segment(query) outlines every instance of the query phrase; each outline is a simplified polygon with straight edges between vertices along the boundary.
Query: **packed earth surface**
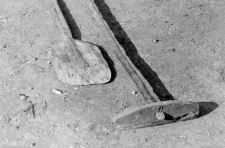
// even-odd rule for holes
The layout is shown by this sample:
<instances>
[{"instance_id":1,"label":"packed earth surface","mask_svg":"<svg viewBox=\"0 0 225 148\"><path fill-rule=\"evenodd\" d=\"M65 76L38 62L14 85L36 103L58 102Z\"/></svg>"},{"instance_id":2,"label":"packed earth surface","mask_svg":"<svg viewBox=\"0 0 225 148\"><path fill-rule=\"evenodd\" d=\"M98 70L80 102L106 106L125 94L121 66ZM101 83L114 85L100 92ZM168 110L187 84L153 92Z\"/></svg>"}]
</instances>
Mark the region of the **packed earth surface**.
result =
<instances>
[{"instance_id":1,"label":"packed earth surface","mask_svg":"<svg viewBox=\"0 0 225 148\"><path fill-rule=\"evenodd\" d=\"M59 26L56 22L52 0L0 0L0 115L0 148L27 148L31 147L42 148L225 148L225 15L225 0L219 0L92 0L98 9L99 13L111 30L119 43L123 47L123 51L143 77L148 88L153 90L154 94L162 100L170 100L175 98L179 100L199 102L200 108L200 115L196 119L158 126L127 130L117 130L110 119L125 109L146 104L137 87L113 52L117 47L100 20L90 0L62 0L58 1L72 33L74 38L92 43L100 47L104 56L108 63L112 73L112 78L110 82L105 84L84 86L74 86L63 83L58 78L54 69L52 51L61 40L62 35Z\"/></svg>"}]
</instances>

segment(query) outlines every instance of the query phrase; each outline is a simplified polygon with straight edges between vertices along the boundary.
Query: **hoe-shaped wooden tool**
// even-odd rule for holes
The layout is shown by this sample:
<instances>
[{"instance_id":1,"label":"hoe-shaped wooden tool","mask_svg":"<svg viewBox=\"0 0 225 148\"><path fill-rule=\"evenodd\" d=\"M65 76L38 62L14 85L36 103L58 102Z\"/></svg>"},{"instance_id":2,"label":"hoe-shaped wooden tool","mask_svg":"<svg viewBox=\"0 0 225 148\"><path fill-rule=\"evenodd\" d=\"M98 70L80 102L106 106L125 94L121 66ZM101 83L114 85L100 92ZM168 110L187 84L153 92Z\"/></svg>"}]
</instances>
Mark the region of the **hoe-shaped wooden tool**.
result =
<instances>
[{"instance_id":1,"label":"hoe-shaped wooden tool","mask_svg":"<svg viewBox=\"0 0 225 148\"><path fill-rule=\"evenodd\" d=\"M92 0L90 0L91 5L93 9L96 13L98 18L97 18L104 27L106 32L108 32L110 36L115 43L117 47L114 51L115 54L128 73L136 84L143 97L147 101L152 101L152 103L140 107L132 108L125 109L122 113L119 114L115 117L111 119L115 124L117 128L122 129L129 129L140 128L159 125L171 123L178 121L181 121L195 118L199 113L199 107L198 103L174 100L166 101L162 101L162 102L158 99L154 98L150 93L150 92L145 85L143 81L144 81L142 77L138 75L136 69L128 59L128 57L122 52L122 48L115 38L113 34L99 12L97 7Z\"/></svg>"},{"instance_id":2,"label":"hoe-shaped wooden tool","mask_svg":"<svg viewBox=\"0 0 225 148\"><path fill-rule=\"evenodd\" d=\"M58 24L62 32L62 41L57 44L57 46L54 46L53 51L54 61L53 65L59 79L63 82L72 85L79 85L100 84L105 83L111 80L111 72L109 68L107 63L103 57L100 50L96 45L80 40L73 39L71 32L67 23L64 17L60 8L57 0L52 0L53 4L54 4L53 11Z\"/></svg>"}]
</instances>

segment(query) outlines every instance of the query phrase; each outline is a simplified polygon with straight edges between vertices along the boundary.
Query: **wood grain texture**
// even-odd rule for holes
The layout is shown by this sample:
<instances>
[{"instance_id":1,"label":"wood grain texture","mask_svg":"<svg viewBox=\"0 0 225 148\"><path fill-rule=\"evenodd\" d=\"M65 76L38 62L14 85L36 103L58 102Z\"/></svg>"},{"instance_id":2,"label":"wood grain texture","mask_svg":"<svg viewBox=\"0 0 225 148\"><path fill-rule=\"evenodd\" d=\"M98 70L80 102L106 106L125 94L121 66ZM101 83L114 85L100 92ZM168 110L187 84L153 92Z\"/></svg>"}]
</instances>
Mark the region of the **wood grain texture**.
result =
<instances>
[{"instance_id":1,"label":"wood grain texture","mask_svg":"<svg viewBox=\"0 0 225 148\"><path fill-rule=\"evenodd\" d=\"M64 42L59 43L58 48L55 48L54 53L54 61L53 65L57 74L59 79L63 82L72 85L81 85L98 84L105 83L109 81L111 77L111 72L109 68L107 63L101 54L100 49L96 46L92 44L79 40L75 40L71 38L65 38Z\"/></svg>"},{"instance_id":2,"label":"wood grain texture","mask_svg":"<svg viewBox=\"0 0 225 148\"><path fill-rule=\"evenodd\" d=\"M53 12L60 29L62 32L62 41L56 45L53 49L54 61L53 65L57 74L58 78L63 82L72 85L80 85L101 84L110 81L111 77L111 72L109 67L106 61L102 55L100 49L95 45L84 41L73 39L67 23L57 2L57 0L52 0L54 5Z\"/></svg>"}]
</instances>

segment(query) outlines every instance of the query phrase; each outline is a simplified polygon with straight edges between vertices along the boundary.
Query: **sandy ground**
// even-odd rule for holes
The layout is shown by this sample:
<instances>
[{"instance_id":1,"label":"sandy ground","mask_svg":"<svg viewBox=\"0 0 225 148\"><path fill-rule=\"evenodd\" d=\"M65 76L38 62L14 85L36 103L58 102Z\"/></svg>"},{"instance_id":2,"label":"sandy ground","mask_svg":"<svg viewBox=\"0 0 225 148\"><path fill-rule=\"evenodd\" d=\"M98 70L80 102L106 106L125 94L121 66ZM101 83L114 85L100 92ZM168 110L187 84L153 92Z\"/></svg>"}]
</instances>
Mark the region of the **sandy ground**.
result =
<instances>
[{"instance_id":1,"label":"sandy ground","mask_svg":"<svg viewBox=\"0 0 225 148\"><path fill-rule=\"evenodd\" d=\"M59 27L54 17L51 1L39 0L0 0L0 109L0 148L25 148L29 147L46 148L191 148L225 148L225 104L224 100L225 94L225 27L225 0L201 0L197 1L187 0L94 0L99 10L122 46L133 63L146 79L147 86L152 86L153 90L162 100L175 97L180 100L200 102L201 110L200 118L193 120L166 125L133 130L119 131L114 129L110 119L126 108L145 104L135 85L113 53L113 50L116 46L105 31L90 4L90 0L60 0L74 38L90 42L100 46L113 72L112 82L103 85L81 86L70 86L59 81L52 65L52 49L61 38ZM52 92L54 88L62 91L61 96ZM137 90L137 94L131 92Z\"/></svg>"}]
</instances>

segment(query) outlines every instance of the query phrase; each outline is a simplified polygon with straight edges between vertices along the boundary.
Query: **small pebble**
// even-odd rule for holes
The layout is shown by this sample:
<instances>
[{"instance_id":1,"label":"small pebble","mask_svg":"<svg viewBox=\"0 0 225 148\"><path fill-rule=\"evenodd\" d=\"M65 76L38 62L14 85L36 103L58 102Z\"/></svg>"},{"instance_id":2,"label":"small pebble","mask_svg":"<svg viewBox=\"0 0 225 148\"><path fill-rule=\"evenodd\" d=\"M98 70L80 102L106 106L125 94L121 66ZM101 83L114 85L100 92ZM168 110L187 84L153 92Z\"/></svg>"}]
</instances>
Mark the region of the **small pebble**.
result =
<instances>
[{"instance_id":1,"label":"small pebble","mask_svg":"<svg viewBox=\"0 0 225 148\"><path fill-rule=\"evenodd\" d=\"M116 105L119 101L119 99L117 97L115 100Z\"/></svg>"},{"instance_id":2,"label":"small pebble","mask_svg":"<svg viewBox=\"0 0 225 148\"><path fill-rule=\"evenodd\" d=\"M159 42L159 39L153 39L153 41L154 43Z\"/></svg>"},{"instance_id":3,"label":"small pebble","mask_svg":"<svg viewBox=\"0 0 225 148\"><path fill-rule=\"evenodd\" d=\"M19 94L19 98L22 100L27 100L28 96L27 96L24 94Z\"/></svg>"},{"instance_id":4,"label":"small pebble","mask_svg":"<svg viewBox=\"0 0 225 148\"><path fill-rule=\"evenodd\" d=\"M30 146L35 146L36 144L37 143L34 143L30 144Z\"/></svg>"},{"instance_id":5,"label":"small pebble","mask_svg":"<svg viewBox=\"0 0 225 148\"><path fill-rule=\"evenodd\" d=\"M137 95L137 91L131 91L131 93L135 95L136 93Z\"/></svg>"},{"instance_id":6,"label":"small pebble","mask_svg":"<svg viewBox=\"0 0 225 148\"><path fill-rule=\"evenodd\" d=\"M63 91L56 89L51 90L54 91L52 92L59 95L63 94Z\"/></svg>"},{"instance_id":7,"label":"small pebble","mask_svg":"<svg viewBox=\"0 0 225 148\"><path fill-rule=\"evenodd\" d=\"M67 97L63 97L62 99L66 102L70 102L70 99Z\"/></svg>"},{"instance_id":8,"label":"small pebble","mask_svg":"<svg viewBox=\"0 0 225 148\"><path fill-rule=\"evenodd\" d=\"M39 59L36 57L35 56L33 60L36 61Z\"/></svg>"}]
</instances>

